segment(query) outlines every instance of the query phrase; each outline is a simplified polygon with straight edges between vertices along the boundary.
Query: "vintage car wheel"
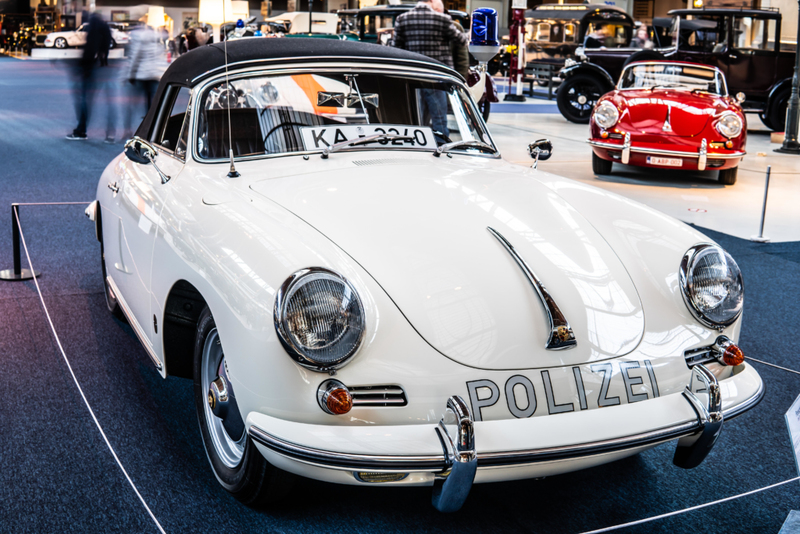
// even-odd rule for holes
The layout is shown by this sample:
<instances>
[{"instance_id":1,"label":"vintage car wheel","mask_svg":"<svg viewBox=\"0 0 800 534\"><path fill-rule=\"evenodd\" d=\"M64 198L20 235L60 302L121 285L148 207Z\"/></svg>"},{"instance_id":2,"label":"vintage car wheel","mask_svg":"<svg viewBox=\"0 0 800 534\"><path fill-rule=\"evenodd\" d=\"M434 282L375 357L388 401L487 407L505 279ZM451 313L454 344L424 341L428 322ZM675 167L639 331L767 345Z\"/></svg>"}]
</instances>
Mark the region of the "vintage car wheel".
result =
<instances>
[{"instance_id":1,"label":"vintage car wheel","mask_svg":"<svg viewBox=\"0 0 800 534\"><path fill-rule=\"evenodd\" d=\"M227 367L218 331L210 310L206 307L201 313L198 321L194 351L194 396L197 415L206 454L215 476L222 486L238 500L250 506L259 507L275 501L286 495L292 484L293 476L276 468L267 462L247 434L231 387L227 379ZM224 417L218 417L212 409L209 398L212 383L220 379L224 380L228 400L225 404L229 411ZM218 397L216 401L219 406L223 404Z\"/></svg>"},{"instance_id":2,"label":"vintage car wheel","mask_svg":"<svg viewBox=\"0 0 800 534\"><path fill-rule=\"evenodd\" d=\"M592 168L594 173L598 175L606 175L611 174L613 162L599 157L593 151L592 156Z\"/></svg>"},{"instance_id":3,"label":"vintage car wheel","mask_svg":"<svg viewBox=\"0 0 800 534\"><path fill-rule=\"evenodd\" d=\"M719 182L725 185L733 185L737 182L738 167L732 167L734 168L724 169L719 171Z\"/></svg>"},{"instance_id":4,"label":"vintage car wheel","mask_svg":"<svg viewBox=\"0 0 800 534\"><path fill-rule=\"evenodd\" d=\"M62 37L60 37L56 39L54 43L54 47L60 49L64 49L68 47L68 45L66 39Z\"/></svg>"},{"instance_id":5,"label":"vintage car wheel","mask_svg":"<svg viewBox=\"0 0 800 534\"><path fill-rule=\"evenodd\" d=\"M774 129L771 123L767 114L765 113L761 113L760 112L759 117L762 123L768 128L772 130L774 130Z\"/></svg>"},{"instance_id":6,"label":"vintage car wheel","mask_svg":"<svg viewBox=\"0 0 800 534\"><path fill-rule=\"evenodd\" d=\"M775 96L771 103L767 114L768 122L767 126L771 128L775 131L781 132L785 130L785 125L787 106L790 95L790 91L787 90Z\"/></svg>"},{"instance_id":7,"label":"vintage car wheel","mask_svg":"<svg viewBox=\"0 0 800 534\"><path fill-rule=\"evenodd\" d=\"M590 75L577 74L570 77L562 83L558 90L556 99L559 111L566 119L573 123L584 124L588 123L595 104L605 92L600 81Z\"/></svg>"}]
</instances>

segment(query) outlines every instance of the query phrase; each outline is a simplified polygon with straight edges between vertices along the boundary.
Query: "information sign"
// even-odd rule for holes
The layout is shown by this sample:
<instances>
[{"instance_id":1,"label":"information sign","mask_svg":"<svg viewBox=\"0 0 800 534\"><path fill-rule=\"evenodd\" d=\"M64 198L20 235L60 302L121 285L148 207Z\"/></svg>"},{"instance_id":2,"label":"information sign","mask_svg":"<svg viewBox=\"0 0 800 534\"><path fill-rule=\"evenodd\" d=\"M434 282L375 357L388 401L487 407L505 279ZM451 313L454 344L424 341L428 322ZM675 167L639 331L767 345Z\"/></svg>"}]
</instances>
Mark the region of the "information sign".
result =
<instances>
[{"instance_id":1,"label":"information sign","mask_svg":"<svg viewBox=\"0 0 800 534\"><path fill-rule=\"evenodd\" d=\"M793 403L785 415L787 425L792 443L796 465L800 474L800 396L798 396Z\"/></svg>"}]
</instances>

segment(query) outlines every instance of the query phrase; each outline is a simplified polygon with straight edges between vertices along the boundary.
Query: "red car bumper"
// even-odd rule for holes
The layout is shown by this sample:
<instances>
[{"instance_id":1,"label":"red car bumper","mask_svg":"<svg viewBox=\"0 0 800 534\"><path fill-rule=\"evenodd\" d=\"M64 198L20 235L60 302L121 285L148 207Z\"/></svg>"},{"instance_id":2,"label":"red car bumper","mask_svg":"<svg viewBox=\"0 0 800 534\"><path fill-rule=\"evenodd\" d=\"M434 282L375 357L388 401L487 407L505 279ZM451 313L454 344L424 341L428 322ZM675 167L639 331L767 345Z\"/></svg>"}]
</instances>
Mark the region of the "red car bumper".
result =
<instances>
[{"instance_id":1,"label":"red car bumper","mask_svg":"<svg viewBox=\"0 0 800 534\"><path fill-rule=\"evenodd\" d=\"M629 133L623 140L589 139L588 142L597 156L603 159L615 162L637 166L670 169L699 170L718 170L736 167L746 152L744 150L717 148L711 146L704 140L697 143L697 147L691 147L684 144L674 144L639 142L631 139Z\"/></svg>"}]
</instances>

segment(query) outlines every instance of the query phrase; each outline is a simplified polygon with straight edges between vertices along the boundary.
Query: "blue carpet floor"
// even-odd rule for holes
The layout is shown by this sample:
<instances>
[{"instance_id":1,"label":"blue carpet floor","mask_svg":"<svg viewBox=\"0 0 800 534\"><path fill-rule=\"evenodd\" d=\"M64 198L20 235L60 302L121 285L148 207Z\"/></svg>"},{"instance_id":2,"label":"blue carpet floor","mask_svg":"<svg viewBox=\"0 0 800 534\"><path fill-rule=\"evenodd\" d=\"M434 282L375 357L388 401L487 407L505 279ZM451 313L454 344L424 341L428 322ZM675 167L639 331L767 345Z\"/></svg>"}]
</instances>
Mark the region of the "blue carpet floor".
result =
<instances>
[{"instance_id":1,"label":"blue carpet floor","mask_svg":"<svg viewBox=\"0 0 800 534\"><path fill-rule=\"evenodd\" d=\"M23 227L35 266L44 273L39 281L56 328L84 391L118 456L166 532L358 532L498 532L577 533L662 514L748 491L797 476L783 415L800 390L800 376L756 364L767 385L767 396L756 409L726 424L716 448L700 467L687 472L672 466L673 444L663 445L629 459L593 469L546 479L475 486L462 512L443 516L430 507L430 490L343 487L303 480L292 502L258 512L242 506L218 487L205 458L191 398L191 382L177 378L161 379L128 326L113 319L104 308L98 245L80 206L60 207L22 207ZM0 430L0 532L33 533L158 532L154 524L121 473L89 415L51 335L33 283L0 283ZM10 203L92 200L101 170L121 149L121 144L103 144L105 108L99 105L89 131L90 141L72 143L63 138L75 125L68 74L64 63L26 62L0 57L0 269L11 267ZM747 294L741 345L746 353L789 368L800 368L799 314L800 243L758 245L715 232L706 232L735 256L745 275ZM731 502L620 531L626 533L777 533L791 510L800 508L800 482Z\"/></svg>"}]
</instances>

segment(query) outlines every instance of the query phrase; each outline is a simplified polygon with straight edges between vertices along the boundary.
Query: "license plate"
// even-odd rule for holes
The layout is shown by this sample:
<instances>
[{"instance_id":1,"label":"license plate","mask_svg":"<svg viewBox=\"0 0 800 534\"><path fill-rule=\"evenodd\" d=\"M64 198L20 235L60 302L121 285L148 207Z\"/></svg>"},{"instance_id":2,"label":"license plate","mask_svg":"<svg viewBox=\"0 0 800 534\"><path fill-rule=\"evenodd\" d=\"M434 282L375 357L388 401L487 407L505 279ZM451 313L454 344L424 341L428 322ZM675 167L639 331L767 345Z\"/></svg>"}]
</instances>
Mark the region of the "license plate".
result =
<instances>
[{"instance_id":1,"label":"license plate","mask_svg":"<svg viewBox=\"0 0 800 534\"><path fill-rule=\"evenodd\" d=\"M428 127L378 124L374 125L350 125L311 127L300 128L304 146L307 151L322 150L337 143L370 136L377 134L386 134L410 137L412 139L406 140L397 139L376 141L358 146L404 148L424 148L435 149L437 145L432 129Z\"/></svg>"},{"instance_id":2,"label":"license plate","mask_svg":"<svg viewBox=\"0 0 800 534\"><path fill-rule=\"evenodd\" d=\"M665 166L682 167L683 160L679 158L667 158L663 157L647 156L646 160L648 164L655 165Z\"/></svg>"}]
</instances>

